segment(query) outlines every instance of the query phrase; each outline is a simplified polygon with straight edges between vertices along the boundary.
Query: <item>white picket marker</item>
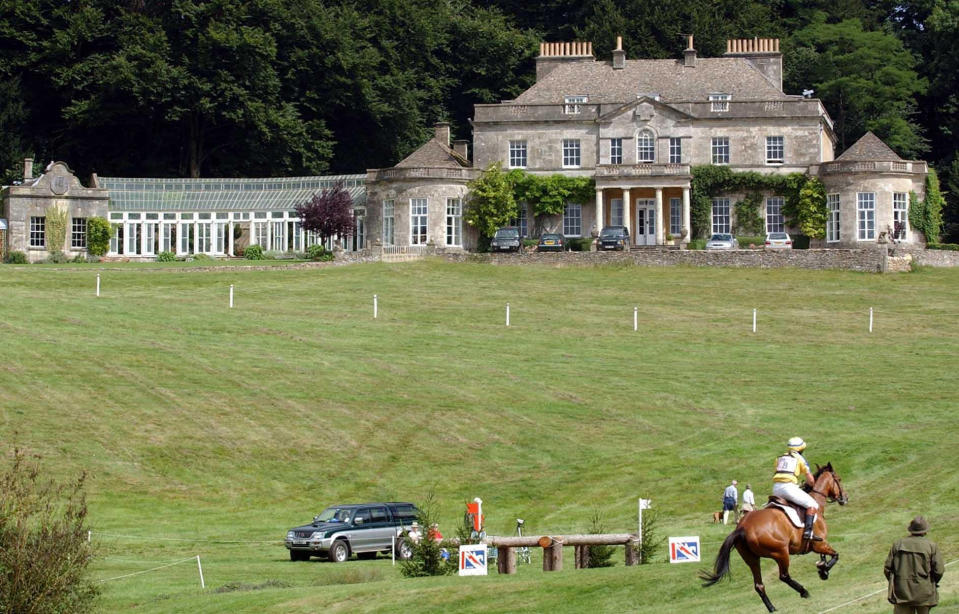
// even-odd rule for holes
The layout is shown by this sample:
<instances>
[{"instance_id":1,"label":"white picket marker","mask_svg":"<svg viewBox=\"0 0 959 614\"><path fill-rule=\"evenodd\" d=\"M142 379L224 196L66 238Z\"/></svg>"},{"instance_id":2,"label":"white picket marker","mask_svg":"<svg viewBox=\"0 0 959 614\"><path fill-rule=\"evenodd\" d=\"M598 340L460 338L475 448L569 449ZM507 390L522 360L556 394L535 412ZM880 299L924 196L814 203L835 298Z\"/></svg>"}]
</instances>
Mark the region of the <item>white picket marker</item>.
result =
<instances>
[{"instance_id":1,"label":"white picket marker","mask_svg":"<svg viewBox=\"0 0 959 614\"><path fill-rule=\"evenodd\" d=\"M510 325L510 305L508 301L506 304L506 326L509 327Z\"/></svg>"},{"instance_id":2,"label":"white picket marker","mask_svg":"<svg viewBox=\"0 0 959 614\"><path fill-rule=\"evenodd\" d=\"M639 330L638 329L638 307L634 307L633 328L634 332Z\"/></svg>"},{"instance_id":3,"label":"white picket marker","mask_svg":"<svg viewBox=\"0 0 959 614\"><path fill-rule=\"evenodd\" d=\"M377 319L378 313L378 296L374 293L373 300L373 315L374 319Z\"/></svg>"},{"instance_id":4,"label":"white picket marker","mask_svg":"<svg viewBox=\"0 0 959 614\"><path fill-rule=\"evenodd\" d=\"M757 329L757 311L754 307L753 311L752 330L753 333L755 333Z\"/></svg>"},{"instance_id":5,"label":"white picket marker","mask_svg":"<svg viewBox=\"0 0 959 614\"><path fill-rule=\"evenodd\" d=\"M232 284L230 285L229 302L229 307L232 309L234 306L234 285Z\"/></svg>"},{"instance_id":6,"label":"white picket marker","mask_svg":"<svg viewBox=\"0 0 959 614\"><path fill-rule=\"evenodd\" d=\"M200 560L200 555L196 555L196 558L198 566L200 580L201 584L201 588L205 589L205 583L203 575L202 566Z\"/></svg>"},{"instance_id":7,"label":"white picket marker","mask_svg":"<svg viewBox=\"0 0 959 614\"><path fill-rule=\"evenodd\" d=\"M91 542L92 540L92 530L88 530L88 542Z\"/></svg>"},{"instance_id":8,"label":"white picket marker","mask_svg":"<svg viewBox=\"0 0 959 614\"><path fill-rule=\"evenodd\" d=\"M873 333L873 309L874 308L870 307L869 312L869 333Z\"/></svg>"},{"instance_id":9,"label":"white picket marker","mask_svg":"<svg viewBox=\"0 0 959 614\"><path fill-rule=\"evenodd\" d=\"M100 275L98 272L96 279L96 296L100 298L100 290L101 282Z\"/></svg>"}]
</instances>

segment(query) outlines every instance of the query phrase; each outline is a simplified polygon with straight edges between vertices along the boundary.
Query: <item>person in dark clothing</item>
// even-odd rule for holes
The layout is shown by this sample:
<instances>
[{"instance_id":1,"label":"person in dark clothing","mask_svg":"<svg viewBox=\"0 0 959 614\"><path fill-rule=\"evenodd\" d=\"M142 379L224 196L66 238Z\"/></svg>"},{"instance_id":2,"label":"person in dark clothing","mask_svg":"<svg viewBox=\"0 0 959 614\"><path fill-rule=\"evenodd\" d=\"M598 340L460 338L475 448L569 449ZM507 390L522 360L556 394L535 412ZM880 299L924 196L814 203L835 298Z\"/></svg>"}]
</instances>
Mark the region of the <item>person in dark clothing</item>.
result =
<instances>
[{"instance_id":1,"label":"person in dark clothing","mask_svg":"<svg viewBox=\"0 0 959 614\"><path fill-rule=\"evenodd\" d=\"M944 572L943 561L937 545L925 537L930 525L923 516L916 516L908 526L910 536L899 539L893 544L884 565L884 573L889 582L888 599L894 606L894 614L928 614L930 609L938 604L938 583Z\"/></svg>"}]
</instances>

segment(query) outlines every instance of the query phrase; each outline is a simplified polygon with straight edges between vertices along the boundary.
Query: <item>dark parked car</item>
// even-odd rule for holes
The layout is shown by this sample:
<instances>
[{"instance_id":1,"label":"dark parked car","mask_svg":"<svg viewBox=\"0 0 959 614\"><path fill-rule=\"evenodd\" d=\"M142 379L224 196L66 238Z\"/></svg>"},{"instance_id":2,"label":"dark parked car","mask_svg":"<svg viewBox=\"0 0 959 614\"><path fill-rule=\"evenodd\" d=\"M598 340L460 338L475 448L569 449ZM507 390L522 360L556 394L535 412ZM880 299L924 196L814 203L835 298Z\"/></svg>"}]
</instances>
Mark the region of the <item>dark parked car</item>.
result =
<instances>
[{"instance_id":1,"label":"dark parked car","mask_svg":"<svg viewBox=\"0 0 959 614\"><path fill-rule=\"evenodd\" d=\"M306 561L312 556L325 556L334 562L345 562L354 553L360 558L375 558L378 552L390 553L395 538L402 536L404 530L408 531L419 511L412 503L388 502L330 506L314 518L312 523L291 529L287 532L285 543L292 561ZM409 558L409 549L401 538L397 543L397 554L399 558Z\"/></svg>"},{"instance_id":2,"label":"dark parked car","mask_svg":"<svg viewBox=\"0 0 959 614\"><path fill-rule=\"evenodd\" d=\"M566 248L566 240L563 234L555 233L548 233L542 235L539 240L537 247L537 251L564 251Z\"/></svg>"},{"instance_id":3,"label":"dark parked car","mask_svg":"<svg viewBox=\"0 0 959 614\"><path fill-rule=\"evenodd\" d=\"M604 250L628 250L630 241L628 228L624 226L608 226L603 228L599 236L598 245L599 249Z\"/></svg>"},{"instance_id":4,"label":"dark parked car","mask_svg":"<svg viewBox=\"0 0 959 614\"><path fill-rule=\"evenodd\" d=\"M519 228L515 227L505 227L497 230L490 244L490 250L494 252L501 251L519 251L522 244Z\"/></svg>"}]
</instances>

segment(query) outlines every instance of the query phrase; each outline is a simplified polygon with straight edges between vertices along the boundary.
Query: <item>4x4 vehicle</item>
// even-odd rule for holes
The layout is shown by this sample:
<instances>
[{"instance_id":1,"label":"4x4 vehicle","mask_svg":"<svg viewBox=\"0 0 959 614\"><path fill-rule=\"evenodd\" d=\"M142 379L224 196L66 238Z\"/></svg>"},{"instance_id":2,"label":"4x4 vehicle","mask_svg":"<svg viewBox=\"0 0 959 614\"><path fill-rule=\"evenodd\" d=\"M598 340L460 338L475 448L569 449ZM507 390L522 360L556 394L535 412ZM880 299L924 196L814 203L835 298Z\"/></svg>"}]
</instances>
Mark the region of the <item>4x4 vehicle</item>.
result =
<instances>
[{"instance_id":1,"label":"4x4 vehicle","mask_svg":"<svg viewBox=\"0 0 959 614\"><path fill-rule=\"evenodd\" d=\"M492 239L490 245L490 250L494 252L499 251L519 251L522 245L522 241L518 227L505 227L497 230Z\"/></svg>"},{"instance_id":2,"label":"4x4 vehicle","mask_svg":"<svg viewBox=\"0 0 959 614\"><path fill-rule=\"evenodd\" d=\"M404 530L408 531L419 512L413 503L389 502L342 505L327 508L313 519L312 523L291 529L287 532L285 543L292 561L306 561L312 556L326 556L333 562L345 562L354 553L360 558L375 558L378 552L390 553L394 537L401 536ZM404 540L397 540L397 557L409 559L409 550Z\"/></svg>"},{"instance_id":3,"label":"4x4 vehicle","mask_svg":"<svg viewBox=\"0 0 959 614\"><path fill-rule=\"evenodd\" d=\"M623 226L608 226L603 228L599 236L598 244L600 250L629 250L629 232L627 227Z\"/></svg>"}]
</instances>

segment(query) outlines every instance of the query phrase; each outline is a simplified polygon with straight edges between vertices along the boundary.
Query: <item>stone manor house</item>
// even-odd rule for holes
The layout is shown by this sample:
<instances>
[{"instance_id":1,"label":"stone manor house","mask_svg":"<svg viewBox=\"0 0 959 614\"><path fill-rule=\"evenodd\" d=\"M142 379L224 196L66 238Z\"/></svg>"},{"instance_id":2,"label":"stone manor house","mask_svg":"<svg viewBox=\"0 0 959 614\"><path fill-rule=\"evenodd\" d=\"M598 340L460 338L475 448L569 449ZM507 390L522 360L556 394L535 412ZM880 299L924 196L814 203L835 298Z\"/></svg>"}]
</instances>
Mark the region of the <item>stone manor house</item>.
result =
<instances>
[{"instance_id":1,"label":"stone manor house","mask_svg":"<svg viewBox=\"0 0 959 614\"><path fill-rule=\"evenodd\" d=\"M922 243L921 233L911 231L907 222L910 192L922 199L927 166L923 161L904 160L870 133L837 157L832 121L819 99L782 92L782 56L777 39L730 40L722 58L700 58L690 37L683 58L662 60L627 59L619 41L610 61L597 61L590 43L543 43L536 61L536 83L514 100L474 107L472 153L467 141L450 142L449 124L437 124L434 137L394 167L341 176L252 179L160 179L93 177L85 188L63 162L52 163L35 179L28 160L22 184L5 187L0 195L0 251L19 250L40 261L57 247L68 254L85 252L85 218L105 216L115 225L110 256L150 259L161 251L229 256L254 243L274 251L301 251L319 239L303 231L292 208L323 189L342 181L353 197L357 228L353 236L341 238L345 249L357 250L376 245L388 250L415 252L427 248L467 250L476 246L478 236L462 219L468 200L467 183L494 162L534 174L584 176L595 180L595 198L587 202L568 202L562 215L536 218L524 203L515 223L527 237L549 230L572 237L591 236L607 225L627 225L634 247L685 244L690 238L691 166L712 164L761 173L806 173L819 177L826 186L828 217L824 247L860 247L893 238L904 243ZM746 195L731 193L712 198L711 232L736 232L735 204ZM64 246L48 246L44 217L51 206L66 209L69 221ZM781 196L766 194L760 206L766 232L787 230Z\"/></svg>"}]
</instances>

